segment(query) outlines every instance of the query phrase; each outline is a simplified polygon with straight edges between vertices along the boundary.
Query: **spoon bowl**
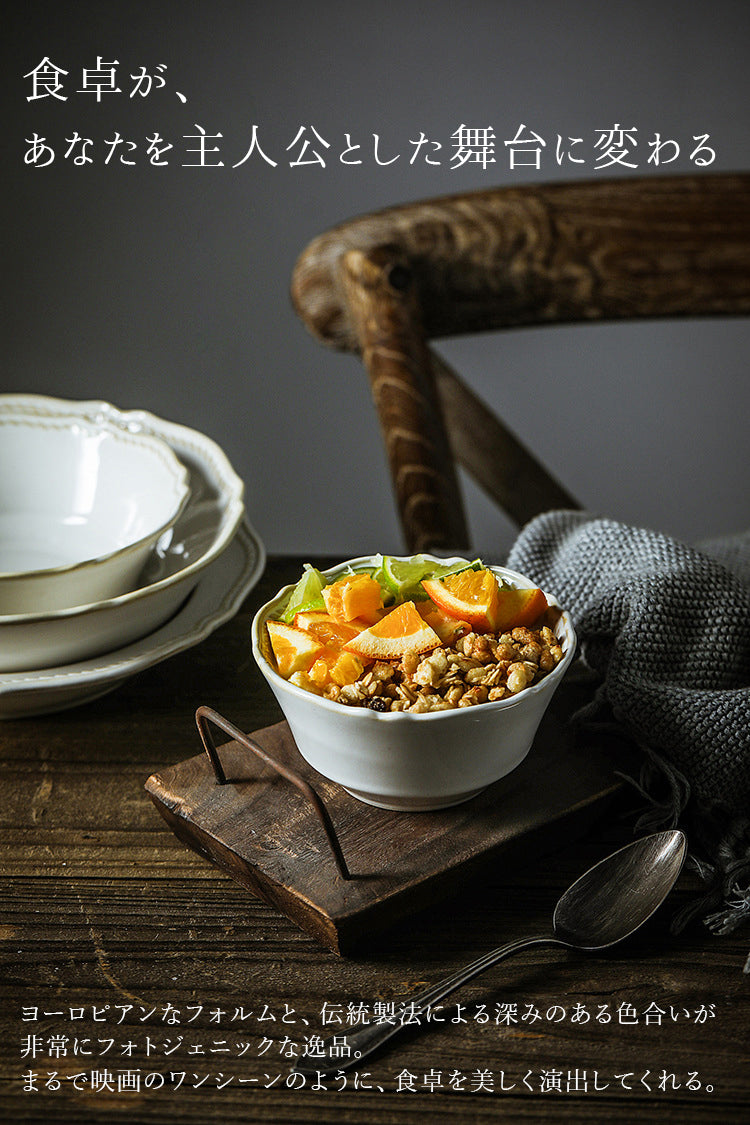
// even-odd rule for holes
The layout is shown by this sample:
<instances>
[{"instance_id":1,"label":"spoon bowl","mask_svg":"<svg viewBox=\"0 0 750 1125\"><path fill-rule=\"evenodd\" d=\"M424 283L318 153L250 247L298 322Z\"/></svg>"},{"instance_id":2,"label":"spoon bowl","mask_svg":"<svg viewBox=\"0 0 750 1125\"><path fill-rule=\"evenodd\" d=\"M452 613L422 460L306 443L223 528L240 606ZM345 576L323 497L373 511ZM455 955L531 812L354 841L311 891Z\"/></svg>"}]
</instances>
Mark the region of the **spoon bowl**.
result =
<instances>
[{"instance_id":1,"label":"spoon bowl","mask_svg":"<svg viewBox=\"0 0 750 1125\"><path fill-rule=\"evenodd\" d=\"M644 924L661 904L679 876L686 854L686 838L680 830L668 830L637 840L605 858L585 873L565 891L556 905L553 916L553 930L555 937L569 946L586 951L600 950L624 940Z\"/></svg>"},{"instance_id":2,"label":"spoon bowl","mask_svg":"<svg viewBox=\"0 0 750 1125\"><path fill-rule=\"evenodd\" d=\"M674 828L635 840L599 862L577 879L563 894L555 907L551 933L515 940L489 952L413 998L408 1004L409 1026L414 1026L414 1020L465 983L500 961L530 946L548 944L589 952L602 950L626 939L648 920L668 895L681 871L687 851L687 841L683 832ZM392 1023L363 1024L355 1026L344 1036L338 1035L326 1042L315 1056L304 1056L297 1061L295 1071L308 1076L334 1074L358 1065L400 1031L405 1024L396 1018Z\"/></svg>"}]
</instances>

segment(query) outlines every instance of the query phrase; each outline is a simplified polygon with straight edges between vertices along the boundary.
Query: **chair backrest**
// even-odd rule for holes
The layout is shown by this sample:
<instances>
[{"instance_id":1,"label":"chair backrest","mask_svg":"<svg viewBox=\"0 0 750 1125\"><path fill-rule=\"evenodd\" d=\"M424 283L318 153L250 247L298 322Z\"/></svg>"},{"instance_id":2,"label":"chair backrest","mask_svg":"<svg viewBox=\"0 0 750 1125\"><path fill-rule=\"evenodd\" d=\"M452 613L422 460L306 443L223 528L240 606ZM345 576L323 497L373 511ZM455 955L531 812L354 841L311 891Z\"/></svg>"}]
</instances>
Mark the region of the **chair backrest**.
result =
<instances>
[{"instance_id":1,"label":"chair backrest","mask_svg":"<svg viewBox=\"0 0 750 1125\"><path fill-rule=\"evenodd\" d=\"M578 507L577 502L428 345L431 338L521 326L647 318L747 315L750 311L750 174L705 175L572 182L474 192L396 206L345 222L316 238L300 256L292 280L292 298L299 316L320 343L359 354L367 368L385 442L401 521L408 549L468 547L468 533L455 467L460 462L518 525L550 507Z\"/></svg>"}]
</instances>

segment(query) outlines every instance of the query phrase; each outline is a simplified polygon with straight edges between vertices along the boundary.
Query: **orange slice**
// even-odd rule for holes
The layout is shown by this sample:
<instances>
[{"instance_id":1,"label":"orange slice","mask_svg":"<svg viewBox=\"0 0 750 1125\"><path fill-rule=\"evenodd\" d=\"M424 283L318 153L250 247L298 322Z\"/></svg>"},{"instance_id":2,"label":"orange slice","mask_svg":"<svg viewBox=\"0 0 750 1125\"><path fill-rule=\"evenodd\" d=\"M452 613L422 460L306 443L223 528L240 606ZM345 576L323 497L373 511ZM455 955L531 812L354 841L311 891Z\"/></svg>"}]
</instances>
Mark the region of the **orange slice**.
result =
<instances>
[{"instance_id":1,"label":"orange slice","mask_svg":"<svg viewBox=\"0 0 750 1125\"><path fill-rule=\"evenodd\" d=\"M533 624L544 613L548 605L546 598L542 590L537 587L527 589L511 589L499 591L499 597L497 623L495 631L500 632L519 626L527 626Z\"/></svg>"},{"instance_id":2,"label":"orange slice","mask_svg":"<svg viewBox=\"0 0 750 1125\"><path fill-rule=\"evenodd\" d=\"M409 653L421 653L437 647L440 643L440 637L421 617L413 602L405 602L388 613L378 622L370 628L359 633L357 637L346 643L345 649L361 657L371 657L377 659L398 659Z\"/></svg>"},{"instance_id":3,"label":"orange slice","mask_svg":"<svg viewBox=\"0 0 750 1125\"><path fill-rule=\"evenodd\" d=\"M279 674L287 679L295 673L308 671L324 647L313 635L305 631L278 621L267 621L267 628L269 639Z\"/></svg>"},{"instance_id":4,"label":"orange slice","mask_svg":"<svg viewBox=\"0 0 750 1125\"><path fill-rule=\"evenodd\" d=\"M471 625L466 621L450 616L437 606L429 599L415 603L418 611L427 624L437 633L442 644L451 645L461 636L471 631Z\"/></svg>"},{"instance_id":5,"label":"orange slice","mask_svg":"<svg viewBox=\"0 0 750 1125\"><path fill-rule=\"evenodd\" d=\"M317 656L308 673L310 680L319 687L325 687L332 683L342 686L353 683L361 676L364 670L365 661L352 653L330 648L326 648Z\"/></svg>"},{"instance_id":6,"label":"orange slice","mask_svg":"<svg viewBox=\"0 0 750 1125\"><path fill-rule=\"evenodd\" d=\"M378 621L382 607L382 590L379 583L367 574L359 573L344 576L321 591L327 612L338 621L347 622L360 618L369 626Z\"/></svg>"},{"instance_id":7,"label":"orange slice","mask_svg":"<svg viewBox=\"0 0 750 1125\"><path fill-rule=\"evenodd\" d=\"M356 620L349 622L338 621L329 614L321 611L301 611L295 615L294 626L310 633L326 645L342 647L344 643L352 639L371 623L360 620Z\"/></svg>"},{"instance_id":8,"label":"orange slice","mask_svg":"<svg viewBox=\"0 0 750 1125\"><path fill-rule=\"evenodd\" d=\"M474 631L481 632L496 632L499 599L500 591L497 580L490 570L465 570L442 579L424 579L422 585L433 602L449 616L469 623Z\"/></svg>"}]
</instances>

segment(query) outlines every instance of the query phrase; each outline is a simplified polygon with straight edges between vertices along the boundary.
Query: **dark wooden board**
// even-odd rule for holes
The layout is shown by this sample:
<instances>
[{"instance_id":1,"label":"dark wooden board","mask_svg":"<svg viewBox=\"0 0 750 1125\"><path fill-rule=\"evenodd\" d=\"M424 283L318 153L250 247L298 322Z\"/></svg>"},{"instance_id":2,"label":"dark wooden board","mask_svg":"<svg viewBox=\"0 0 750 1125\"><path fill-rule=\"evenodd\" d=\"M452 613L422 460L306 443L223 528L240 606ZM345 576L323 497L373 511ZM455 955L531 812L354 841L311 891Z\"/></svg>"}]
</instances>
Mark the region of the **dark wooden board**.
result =
<instances>
[{"instance_id":1,"label":"dark wooden board","mask_svg":"<svg viewBox=\"0 0 750 1125\"><path fill-rule=\"evenodd\" d=\"M151 775L145 786L161 814L179 838L340 955L353 953L376 932L455 891L469 880L479 882L487 867L527 862L585 829L620 787L611 753L575 746L562 720L548 711L529 756L517 769L470 801L452 808L428 813L389 812L362 803L312 769L300 755L285 721L255 732L252 736L270 756L295 770L314 787L328 809L352 877L346 881L339 872L320 823L310 804L290 783L262 765L237 742L228 742L218 750L229 782L219 786L206 754L201 754Z\"/></svg>"}]
</instances>

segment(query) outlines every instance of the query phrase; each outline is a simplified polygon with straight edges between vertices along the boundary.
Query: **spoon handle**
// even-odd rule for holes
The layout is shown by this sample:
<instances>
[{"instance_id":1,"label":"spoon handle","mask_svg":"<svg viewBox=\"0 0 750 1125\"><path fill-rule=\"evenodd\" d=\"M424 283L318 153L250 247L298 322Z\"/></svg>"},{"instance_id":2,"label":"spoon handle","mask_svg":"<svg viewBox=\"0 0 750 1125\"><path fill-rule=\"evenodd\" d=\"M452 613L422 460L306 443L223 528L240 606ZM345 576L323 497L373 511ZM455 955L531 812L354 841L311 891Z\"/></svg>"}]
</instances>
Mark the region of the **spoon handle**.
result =
<instances>
[{"instance_id":1,"label":"spoon handle","mask_svg":"<svg viewBox=\"0 0 750 1125\"><path fill-rule=\"evenodd\" d=\"M323 1043L318 1054L302 1056L295 1065L295 1070L307 1076L324 1076L352 1069L406 1027L425 1026L418 1018L428 1013L431 1008L465 983L500 961L530 946L540 944L567 944L550 935L542 935L512 941L485 954L402 1004L393 1020L389 1022L358 1024L347 1032L332 1037Z\"/></svg>"}]
</instances>

